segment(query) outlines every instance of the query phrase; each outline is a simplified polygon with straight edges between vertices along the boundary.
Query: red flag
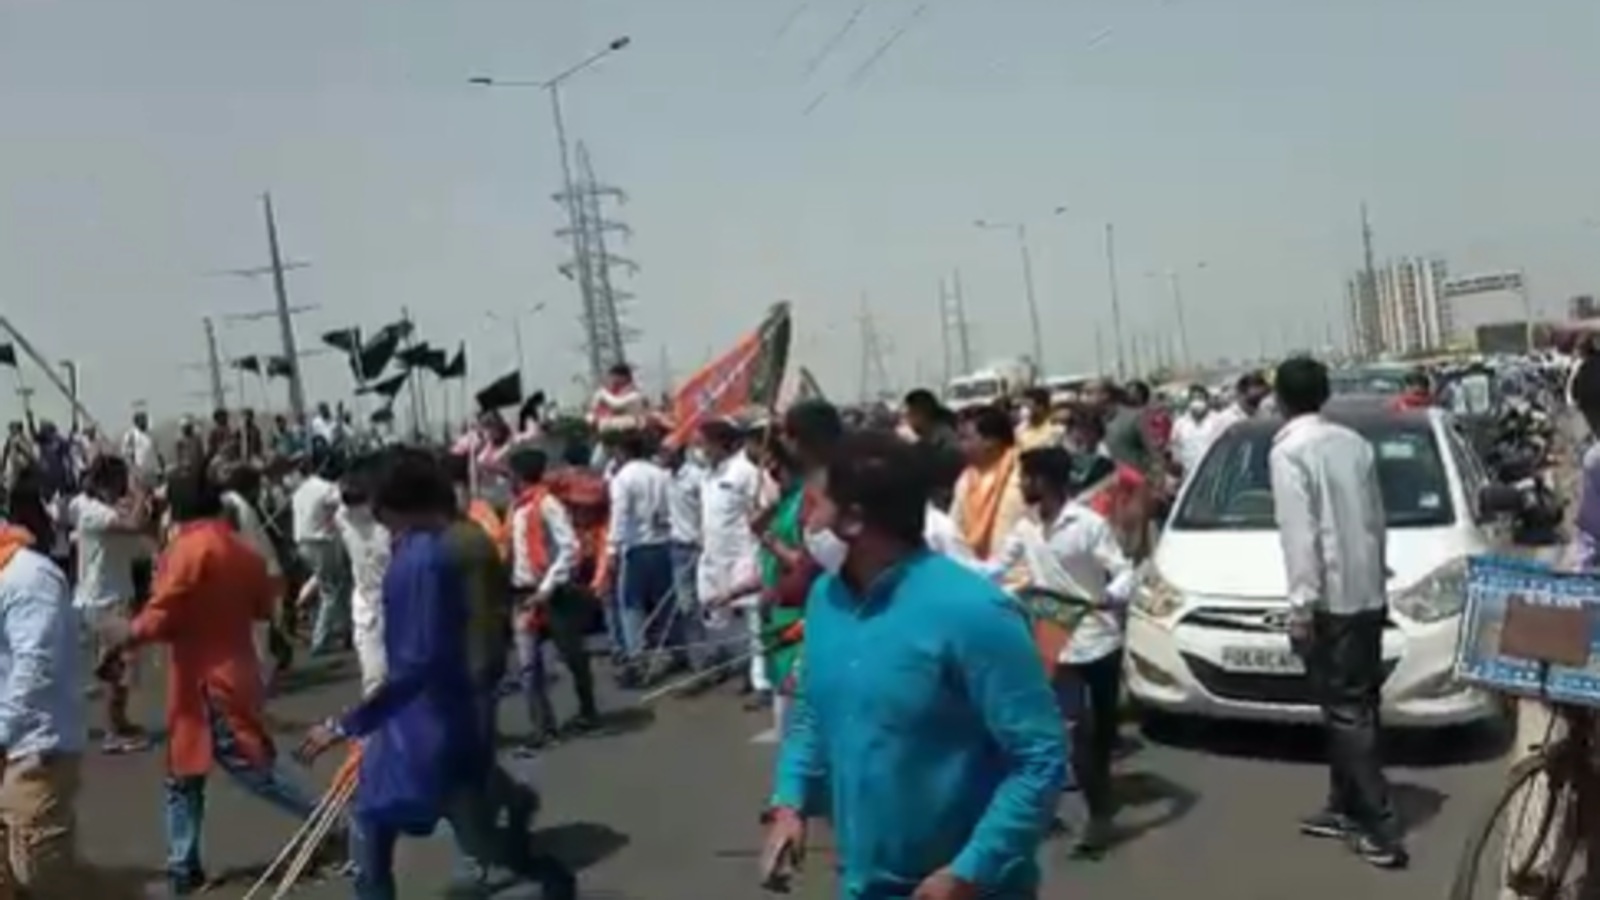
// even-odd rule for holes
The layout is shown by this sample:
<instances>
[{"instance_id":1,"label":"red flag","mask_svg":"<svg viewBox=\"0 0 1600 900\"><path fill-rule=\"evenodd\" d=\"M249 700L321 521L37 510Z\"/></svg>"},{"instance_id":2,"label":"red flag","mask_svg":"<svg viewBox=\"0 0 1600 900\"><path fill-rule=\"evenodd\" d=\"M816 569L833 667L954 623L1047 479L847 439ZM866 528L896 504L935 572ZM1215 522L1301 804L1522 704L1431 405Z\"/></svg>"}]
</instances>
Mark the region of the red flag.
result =
<instances>
[{"instance_id":1,"label":"red flag","mask_svg":"<svg viewBox=\"0 0 1600 900\"><path fill-rule=\"evenodd\" d=\"M791 331L790 311L787 303L779 303L756 329L740 338L733 346L687 379L677 391L672 402L673 431L669 438L670 445L682 445L707 419L733 415L752 406L770 406L775 402L787 360Z\"/></svg>"}]
</instances>

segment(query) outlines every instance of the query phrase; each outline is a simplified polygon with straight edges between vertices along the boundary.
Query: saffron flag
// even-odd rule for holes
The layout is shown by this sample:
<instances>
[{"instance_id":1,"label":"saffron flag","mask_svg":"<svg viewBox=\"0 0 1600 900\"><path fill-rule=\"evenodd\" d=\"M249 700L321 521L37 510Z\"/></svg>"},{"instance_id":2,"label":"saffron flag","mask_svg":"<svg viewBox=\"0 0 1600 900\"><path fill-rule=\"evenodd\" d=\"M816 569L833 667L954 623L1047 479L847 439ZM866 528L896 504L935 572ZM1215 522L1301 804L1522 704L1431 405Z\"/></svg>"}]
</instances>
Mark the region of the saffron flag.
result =
<instances>
[{"instance_id":1,"label":"saffron flag","mask_svg":"<svg viewBox=\"0 0 1600 900\"><path fill-rule=\"evenodd\" d=\"M716 417L733 415L752 406L771 407L776 403L786 366L792 337L792 317L788 303L779 303L773 307L760 325L742 337L730 348L688 378L675 394L671 405L673 430L668 443L682 446L704 421Z\"/></svg>"}]
</instances>

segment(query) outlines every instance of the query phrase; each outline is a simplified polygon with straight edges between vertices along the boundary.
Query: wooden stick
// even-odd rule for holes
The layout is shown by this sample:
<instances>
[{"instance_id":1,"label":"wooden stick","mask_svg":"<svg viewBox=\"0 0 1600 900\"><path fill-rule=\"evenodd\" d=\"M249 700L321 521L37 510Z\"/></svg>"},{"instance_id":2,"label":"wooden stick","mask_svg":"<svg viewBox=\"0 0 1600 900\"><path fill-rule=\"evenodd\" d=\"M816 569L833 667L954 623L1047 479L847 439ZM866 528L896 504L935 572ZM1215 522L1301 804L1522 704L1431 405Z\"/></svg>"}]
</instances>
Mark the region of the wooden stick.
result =
<instances>
[{"instance_id":1,"label":"wooden stick","mask_svg":"<svg viewBox=\"0 0 1600 900\"><path fill-rule=\"evenodd\" d=\"M702 671L689 674L685 677L661 686L643 695L635 702L642 707L661 698L695 685L711 676L733 668L738 665L745 664L755 655L755 651L750 651L732 658Z\"/></svg>"},{"instance_id":2,"label":"wooden stick","mask_svg":"<svg viewBox=\"0 0 1600 900\"><path fill-rule=\"evenodd\" d=\"M303 843L270 900L282 900L298 883L336 821L341 819L356 787L356 780L352 778L340 782L326 813Z\"/></svg>"},{"instance_id":3,"label":"wooden stick","mask_svg":"<svg viewBox=\"0 0 1600 900\"><path fill-rule=\"evenodd\" d=\"M301 845L320 820L325 817L327 809L334 799L335 790L331 787L320 799L309 816L300 825L283 846L277 855L262 873L244 896L243 900L253 900L264 887L270 883L274 874L278 872Z\"/></svg>"}]
</instances>

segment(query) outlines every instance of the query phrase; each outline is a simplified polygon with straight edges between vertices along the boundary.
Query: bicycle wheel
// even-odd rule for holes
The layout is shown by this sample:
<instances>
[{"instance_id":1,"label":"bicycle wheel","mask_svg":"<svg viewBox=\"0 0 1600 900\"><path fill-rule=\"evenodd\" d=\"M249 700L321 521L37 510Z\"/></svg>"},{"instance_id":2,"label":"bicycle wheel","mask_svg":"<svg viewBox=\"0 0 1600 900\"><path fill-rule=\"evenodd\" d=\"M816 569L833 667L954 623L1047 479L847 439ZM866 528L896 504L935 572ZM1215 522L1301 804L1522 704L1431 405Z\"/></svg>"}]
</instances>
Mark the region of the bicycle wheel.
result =
<instances>
[{"instance_id":1,"label":"bicycle wheel","mask_svg":"<svg viewBox=\"0 0 1600 900\"><path fill-rule=\"evenodd\" d=\"M1569 897L1567 877L1577 848L1576 795L1569 774L1552 763L1563 758L1559 752L1539 752L1516 763L1508 774L1504 790L1471 833L1451 885L1450 900L1564 900Z\"/></svg>"}]
</instances>

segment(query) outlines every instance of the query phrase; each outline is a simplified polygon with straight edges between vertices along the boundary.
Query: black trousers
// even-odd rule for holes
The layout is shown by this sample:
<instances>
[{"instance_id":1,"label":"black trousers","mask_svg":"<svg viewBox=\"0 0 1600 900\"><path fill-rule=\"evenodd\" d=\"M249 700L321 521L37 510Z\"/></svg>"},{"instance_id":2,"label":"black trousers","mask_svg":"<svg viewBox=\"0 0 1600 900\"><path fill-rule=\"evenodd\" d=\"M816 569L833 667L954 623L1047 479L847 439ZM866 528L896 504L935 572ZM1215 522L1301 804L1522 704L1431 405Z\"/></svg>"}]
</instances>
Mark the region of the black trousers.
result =
<instances>
[{"instance_id":1,"label":"black trousers","mask_svg":"<svg viewBox=\"0 0 1600 900\"><path fill-rule=\"evenodd\" d=\"M1081 791L1092 820L1109 821L1115 812L1112 778L1112 765L1118 733L1122 664L1121 650L1087 663L1059 665L1056 674L1057 697L1070 729L1072 774Z\"/></svg>"},{"instance_id":2,"label":"black trousers","mask_svg":"<svg viewBox=\"0 0 1600 900\"><path fill-rule=\"evenodd\" d=\"M591 662L586 643L586 636L592 620L598 611L597 601L586 591L568 585L556 590L546 606L545 631L537 635L518 632L516 639L520 679L535 733L539 734L556 728L555 713L548 694L543 643L547 641L553 643L563 665L568 669L577 698L579 715L596 716L596 706Z\"/></svg>"},{"instance_id":3,"label":"black trousers","mask_svg":"<svg viewBox=\"0 0 1600 900\"><path fill-rule=\"evenodd\" d=\"M1319 704L1327 732L1330 785L1327 809L1346 817L1374 839L1399 840L1400 827L1382 765L1379 747L1379 709L1383 677L1382 636L1386 615L1382 609L1350 614L1314 613L1309 644L1303 651L1311 686Z\"/></svg>"}]
</instances>

